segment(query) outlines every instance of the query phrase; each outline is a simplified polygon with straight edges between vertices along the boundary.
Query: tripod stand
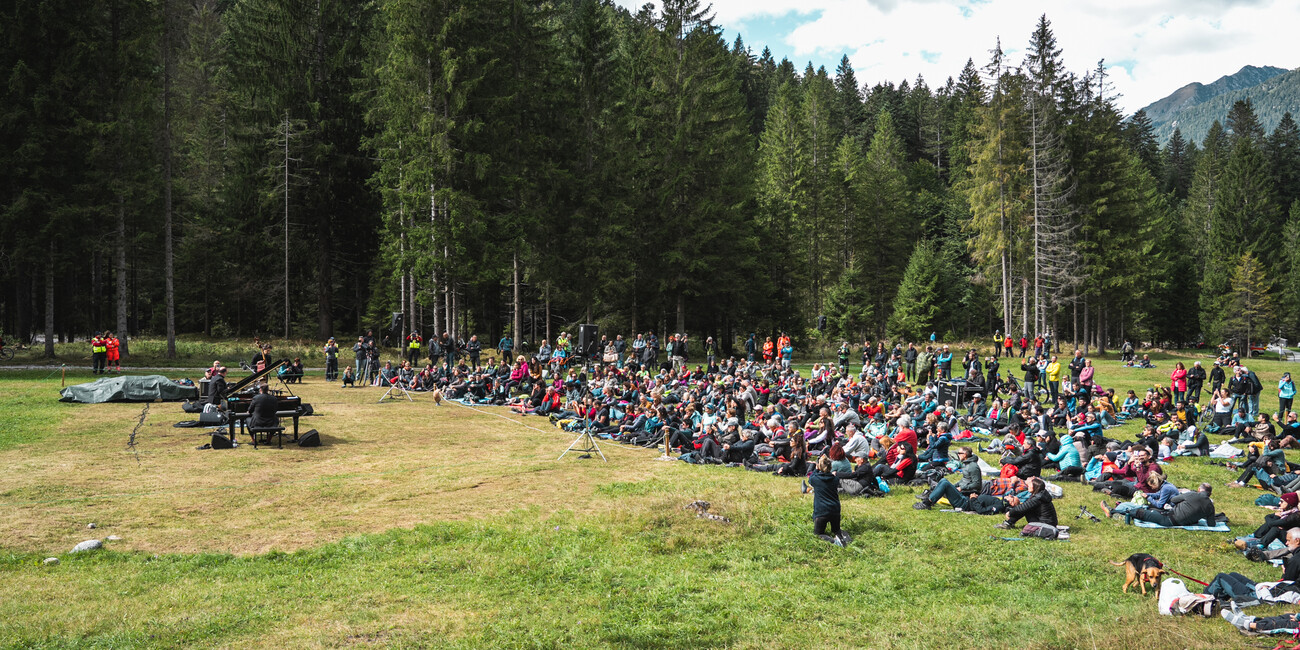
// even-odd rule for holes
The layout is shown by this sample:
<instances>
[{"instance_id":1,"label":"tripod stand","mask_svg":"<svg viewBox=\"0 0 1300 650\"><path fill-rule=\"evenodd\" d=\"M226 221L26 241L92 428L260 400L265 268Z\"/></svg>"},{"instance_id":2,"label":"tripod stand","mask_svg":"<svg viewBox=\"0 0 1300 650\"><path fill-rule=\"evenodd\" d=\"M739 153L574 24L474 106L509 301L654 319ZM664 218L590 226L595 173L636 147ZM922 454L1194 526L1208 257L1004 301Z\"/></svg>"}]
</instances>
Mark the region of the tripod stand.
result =
<instances>
[{"instance_id":1,"label":"tripod stand","mask_svg":"<svg viewBox=\"0 0 1300 650\"><path fill-rule=\"evenodd\" d=\"M575 450L583 453L578 458L591 458L591 452L595 452L600 455L603 461L607 463L608 461L599 447L591 431L591 420L583 418L583 427L571 445L556 460L562 459L568 453Z\"/></svg>"},{"instance_id":2,"label":"tripod stand","mask_svg":"<svg viewBox=\"0 0 1300 650\"><path fill-rule=\"evenodd\" d=\"M380 397L377 403L381 403L386 399L391 399L395 401L400 401L399 397L391 394L398 389L409 401L414 402L413 398L403 384L401 380L395 377L390 383L388 390Z\"/></svg>"}]
</instances>

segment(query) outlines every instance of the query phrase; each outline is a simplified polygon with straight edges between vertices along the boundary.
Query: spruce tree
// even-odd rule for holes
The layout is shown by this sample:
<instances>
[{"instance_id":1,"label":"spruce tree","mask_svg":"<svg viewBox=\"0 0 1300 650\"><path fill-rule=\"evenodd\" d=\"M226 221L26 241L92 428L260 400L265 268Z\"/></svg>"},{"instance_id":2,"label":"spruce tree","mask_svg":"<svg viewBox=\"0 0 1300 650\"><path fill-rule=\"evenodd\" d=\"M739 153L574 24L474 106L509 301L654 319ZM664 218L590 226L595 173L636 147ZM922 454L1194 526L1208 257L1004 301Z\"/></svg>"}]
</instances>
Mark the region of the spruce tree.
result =
<instances>
[{"instance_id":1,"label":"spruce tree","mask_svg":"<svg viewBox=\"0 0 1300 650\"><path fill-rule=\"evenodd\" d=\"M923 241L918 243L910 255L907 266L893 301L893 309L885 329L889 337L900 340L918 340L936 328L943 309L941 302L941 282L943 275L943 266L931 241Z\"/></svg>"}]
</instances>

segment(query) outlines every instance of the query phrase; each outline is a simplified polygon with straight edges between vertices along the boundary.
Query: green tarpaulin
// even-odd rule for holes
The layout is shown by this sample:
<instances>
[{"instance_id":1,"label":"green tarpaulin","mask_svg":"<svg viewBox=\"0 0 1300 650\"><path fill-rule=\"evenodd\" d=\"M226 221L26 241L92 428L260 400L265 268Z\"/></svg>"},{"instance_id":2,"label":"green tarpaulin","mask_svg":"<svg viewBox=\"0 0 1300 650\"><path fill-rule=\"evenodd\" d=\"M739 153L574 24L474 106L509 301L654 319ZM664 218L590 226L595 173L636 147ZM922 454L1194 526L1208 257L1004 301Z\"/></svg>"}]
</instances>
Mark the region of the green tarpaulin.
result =
<instances>
[{"instance_id":1,"label":"green tarpaulin","mask_svg":"<svg viewBox=\"0 0 1300 650\"><path fill-rule=\"evenodd\" d=\"M102 378L93 382L66 387L61 392L61 402L100 403L117 401L138 402L149 402L163 400L178 400L198 397L197 387L180 385L161 375L123 376Z\"/></svg>"}]
</instances>

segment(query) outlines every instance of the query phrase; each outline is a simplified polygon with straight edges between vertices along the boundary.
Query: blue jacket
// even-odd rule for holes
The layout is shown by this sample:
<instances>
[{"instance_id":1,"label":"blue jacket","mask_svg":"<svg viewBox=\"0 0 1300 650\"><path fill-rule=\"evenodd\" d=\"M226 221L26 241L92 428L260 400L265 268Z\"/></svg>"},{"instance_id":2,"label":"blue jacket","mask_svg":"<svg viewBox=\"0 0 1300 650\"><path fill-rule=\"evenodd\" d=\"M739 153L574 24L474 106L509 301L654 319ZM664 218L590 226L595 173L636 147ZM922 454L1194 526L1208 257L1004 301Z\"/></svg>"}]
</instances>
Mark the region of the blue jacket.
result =
<instances>
[{"instance_id":1,"label":"blue jacket","mask_svg":"<svg viewBox=\"0 0 1300 650\"><path fill-rule=\"evenodd\" d=\"M1073 443L1073 438L1069 436L1064 436L1060 442L1060 448L1058 452L1054 454L1047 454L1046 458L1051 461L1058 463L1061 470L1074 467L1082 468L1082 465L1078 450Z\"/></svg>"}]
</instances>

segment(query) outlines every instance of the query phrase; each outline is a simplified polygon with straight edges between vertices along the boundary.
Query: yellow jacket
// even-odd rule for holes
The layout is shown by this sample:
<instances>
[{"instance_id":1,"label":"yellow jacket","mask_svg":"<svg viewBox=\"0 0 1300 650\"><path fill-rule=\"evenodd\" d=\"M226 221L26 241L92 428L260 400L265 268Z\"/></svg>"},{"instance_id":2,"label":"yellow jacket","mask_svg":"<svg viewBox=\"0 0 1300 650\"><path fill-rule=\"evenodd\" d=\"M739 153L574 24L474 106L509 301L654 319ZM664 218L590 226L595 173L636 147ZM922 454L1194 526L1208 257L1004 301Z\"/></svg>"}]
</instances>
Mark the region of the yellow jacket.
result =
<instances>
[{"instance_id":1,"label":"yellow jacket","mask_svg":"<svg viewBox=\"0 0 1300 650\"><path fill-rule=\"evenodd\" d=\"M1055 361L1048 364L1046 368L1047 378L1049 382L1059 382L1061 379L1061 364Z\"/></svg>"}]
</instances>

